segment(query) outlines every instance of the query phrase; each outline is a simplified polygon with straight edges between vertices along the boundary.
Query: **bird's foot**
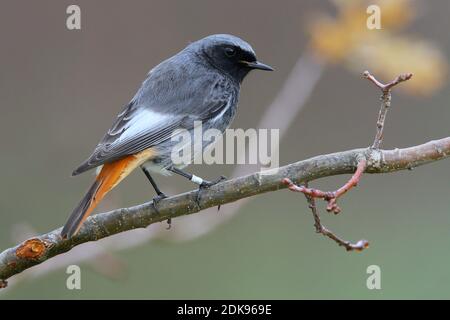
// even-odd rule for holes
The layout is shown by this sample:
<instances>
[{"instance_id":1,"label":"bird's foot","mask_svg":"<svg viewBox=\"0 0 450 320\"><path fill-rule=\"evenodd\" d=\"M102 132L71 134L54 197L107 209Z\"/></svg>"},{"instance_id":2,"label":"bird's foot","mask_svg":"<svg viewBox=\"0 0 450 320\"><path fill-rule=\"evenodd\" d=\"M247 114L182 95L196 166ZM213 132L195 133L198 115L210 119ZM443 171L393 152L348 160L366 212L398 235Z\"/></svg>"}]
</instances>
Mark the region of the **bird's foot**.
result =
<instances>
[{"instance_id":1,"label":"bird's foot","mask_svg":"<svg viewBox=\"0 0 450 320\"><path fill-rule=\"evenodd\" d=\"M202 184L198 187L201 189L206 189L221 182L226 180L227 178L224 176L222 175L216 179L212 181L203 180Z\"/></svg>"},{"instance_id":2,"label":"bird's foot","mask_svg":"<svg viewBox=\"0 0 450 320\"><path fill-rule=\"evenodd\" d=\"M159 202L163 199L167 198L167 194L166 196L163 192L158 193L154 198L153 196L153 206L157 213L159 213L158 207L157 207Z\"/></svg>"},{"instance_id":3,"label":"bird's foot","mask_svg":"<svg viewBox=\"0 0 450 320\"><path fill-rule=\"evenodd\" d=\"M158 194L154 197L153 198L153 203L156 208L156 206L161 200L167 198L167 195L166 195L162 192Z\"/></svg>"},{"instance_id":4,"label":"bird's foot","mask_svg":"<svg viewBox=\"0 0 450 320\"><path fill-rule=\"evenodd\" d=\"M199 207L200 207L200 203L202 190L210 188L210 187L219 183L227 179L227 178L223 175L212 181L203 180L203 181L199 186L196 197L196 202ZM217 207L220 209L220 206Z\"/></svg>"},{"instance_id":5,"label":"bird's foot","mask_svg":"<svg viewBox=\"0 0 450 320\"><path fill-rule=\"evenodd\" d=\"M156 211L159 213L157 206L160 201L168 197L167 195L166 195L162 192L158 193L153 199L153 205ZM166 228L167 230L171 229L172 222L170 217L167 221L168 227Z\"/></svg>"}]
</instances>

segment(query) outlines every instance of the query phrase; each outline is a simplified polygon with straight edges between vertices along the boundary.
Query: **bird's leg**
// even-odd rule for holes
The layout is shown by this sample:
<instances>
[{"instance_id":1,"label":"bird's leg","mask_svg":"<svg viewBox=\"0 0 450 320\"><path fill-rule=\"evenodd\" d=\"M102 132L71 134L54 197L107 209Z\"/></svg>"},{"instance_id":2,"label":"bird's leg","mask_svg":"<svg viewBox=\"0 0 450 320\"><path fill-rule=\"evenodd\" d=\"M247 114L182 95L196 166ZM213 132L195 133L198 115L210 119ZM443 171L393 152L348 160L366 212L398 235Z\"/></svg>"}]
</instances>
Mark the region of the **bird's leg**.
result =
<instances>
[{"instance_id":1,"label":"bird's leg","mask_svg":"<svg viewBox=\"0 0 450 320\"><path fill-rule=\"evenodd\" d=\"M213 181L209 181L201 178L192 174L186 172L177 168L172 166L167 169L172 172L182 176L199 186L199 189L197 193L196 200L196 201L199 206L200 202L201 194L201 190L206 189L212 186L225 180L226 180L226 176L221 176Z\"/></svg>"},{"instance_id":2,"label":"bird's leg","mask_svg":"<svg viewBox=\"0 0 450 320\"><path fill-rule=\"evenodd\" d=\"M157 194L158 195L153 198L154 203L158 203L161 200L168 197L159 189L159 188L153 178L145 167L141 167L144 173L153 187L155 191Z\"/></svg>"},{"instance_id":3,"label":"bird's leg","mask_svg":"<svg viewBox=\"0 0 450 320\"><path fill-rule=\"evenodd\" d=\"M153 189L155 189L156 195L153 199L153 201L158 202L163 199L168 197L158 188L158 186L152 176L151 176L149 171L145 167L141 167L145 175L152 185Z\"/></svg>"},{"instance_id":4,"label":"bird's leg","mask_svg":"<svg viewBox=\"0 0 450 320\"><path fill-rule=\"evenodd\" d=\"M158 202L167 197L159 188L151 175L147 169L143 166L141 167L144 173L153 187L155 191L158 194L154 197L153 198L153 204L156 210L158 210L156 206L158 203ZM170 229L171 227L171 221L170 217L167 221L168 225L168 228L166 229Z\"/></svg>"}]
</instances>

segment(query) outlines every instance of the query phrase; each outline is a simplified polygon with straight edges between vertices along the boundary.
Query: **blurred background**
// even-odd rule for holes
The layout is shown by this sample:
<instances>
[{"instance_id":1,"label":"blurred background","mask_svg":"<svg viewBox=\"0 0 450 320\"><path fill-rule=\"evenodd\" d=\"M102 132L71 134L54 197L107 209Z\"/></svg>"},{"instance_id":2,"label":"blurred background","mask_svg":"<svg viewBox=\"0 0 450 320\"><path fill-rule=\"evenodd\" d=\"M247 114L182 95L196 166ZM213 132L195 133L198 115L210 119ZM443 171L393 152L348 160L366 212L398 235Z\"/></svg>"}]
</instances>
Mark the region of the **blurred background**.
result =
<instances>
[{"instance_id":1,"label":"blurred background","mask_svg":"<svg viewBox=\"0 0 450 320\"><path fill-rule=\"evenodd\" d=\"M149 69L195 40L214 33L232 33L250 42L261 60L277 68L273 73L253 72L243 84L238 114L232 128L281 128L280 165L286 164L320 154L367 146L372 143L379 106L379 91L360 75L367 68L382 81L389 81L402 72L414 72L414 79L395 90L385 130L384 148L406 147L449 135L450 93L447 72L450 49L449 26L450 2L445 0L425 1L276 1L180 1L99 1L42 1L2 0L0 14L0 147L0 249L5 249L35 234L49 231L62 225L93 179L90 173L71 179L71 171L88 156L120 110L133 96ZM94 298L153 299L184 298L309 299L450 298L450 244L449 161L441 161L411 171L385 175L365 175L359 187L339 201L344 212L337 216L328 215L320 202L324 224L347 240L369 239L370 248L362 253L348 253L333 242L315 233L312 218L303 196L286 191L269 193L203 213L175 219L171 231L162 223L82 246L11 279L9 288L0 291L0 299L27 298L87 299ZM136 171L108 196L96 212L143 203L153 198L153 190L142 173ZM189 169L201 176L213 178L220 174L231 177L257 169L248 167L194 165ZM156 177L162 188L169 195L192 189L192 185L177 177ZM79 264L82 271L82 290L66 290L66 266ZM69 31L66 27L66 7L75 3L81 7L81 30ZM366 26L368 4L380 4L382 29L369 31ZM368 290L366 268L377 264L381 269L381 290ZM341 176L312 182L315 187L334 189L349 177Z\"/></svg>"}]
</instances>

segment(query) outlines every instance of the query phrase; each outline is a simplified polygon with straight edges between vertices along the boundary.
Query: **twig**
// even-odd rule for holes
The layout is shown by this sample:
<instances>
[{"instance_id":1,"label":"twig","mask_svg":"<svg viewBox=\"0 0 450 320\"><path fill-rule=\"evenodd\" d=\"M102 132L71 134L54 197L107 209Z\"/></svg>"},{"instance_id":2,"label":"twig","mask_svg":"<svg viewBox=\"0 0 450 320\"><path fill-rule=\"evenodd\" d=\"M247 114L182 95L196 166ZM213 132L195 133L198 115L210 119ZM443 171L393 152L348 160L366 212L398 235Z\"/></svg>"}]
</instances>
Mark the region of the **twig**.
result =
<instances>
[{"instance_id":1,"label":"twig","mask_svg":"<svg viewBox=\"0 0 450 320\"><path fill-rule=\"evenodd\" d=\"M315 201L315 198L306 193L305 192L305 196L308 202L310 208L312 212L314 220L314 225L317 233L319 233L335 241L339 246L343 246L348 251L361 251L369 247L369 243L367 240L360 240L354 244L348 241L342 239L335 234L329 229L324 226L321 222L320 215L319 215ZM304 185L308 189L308 184L306 181Z\"/></svg>"},{"instance_id":2,"label":"twig","mask_svg":"<svg viewBox=\"0 0 450 320\"><path fill-rule=\"evenodd\" d=\"M306 186L297 186L288 178L283 179L282 182L292 191L299 192L303 193L309 197L315 198L319 198L323 199L328 202L326 210L333 213L337 214L341 212L340 208L337 204L337 199L354 187L356 187L359 182L362 175L366 167L367 163L366 159L362 157L358 162L356 171L352 177L341 187L335 191L327 192L322 191L317 189L309 188L305 185Z\"/></svg>"},{"instance_id":3,"label":"twig","mask_svg":"<svg viewBox=\"0 0 450 320\"><path fill-rule=\"evenodd\" d=\"M287 187L280 181L287 177L297 184L339 174L349 174L355 172L360 159L365 158L367 162L366 173L385 173L408 169L446 158L450 156L450 137L428 142L424 144L408 148L391 150L375 150L370 148L356 149L342 152L319 156L284 166L270 172L258 172L223 182L203 191L200 207L196 205L196 190L160 200L157 213L151 202L124 209L120 209L105 213L98 214L87 219L80 231L74 238L64 240L60 236L61 228L25 241L0 253L0 283L6 284L6 280L12 276L70 250L78 245L91 241L96 241L124 231L140 228L172 218L195 213L206 208L232 202L266 192L274 191Z\"/></svg>"},{"instance_id":4,"label":"twig","mask_svg":"<svg viewBox=\"0 0 450 320\"><path fill-rule=\"evenodd\" d=\"M408 80L412 78L413 74L412 73L408 73L397 76L394 80L386 84L383 84L376 79L373 75L371 75L369 71L364 71L363 76L375 84L382 92L386 92L390 90L395 86L400 83Z\"/></svg>"},{"instance_id":5,"label":"twig","mask_svg":"<svg viewBox=\"0 0 450 320\"><path fill-rule=\"evenodd\" d=\"M412 78L413 74L411 73L404 74L397 77L392 81L386 84L379 82L369 71L365 71L363 74L364 77L369 80L377 86L382 92L380 109L377 122L377 130L372 147L374 149L379 149L382 143L384 127L385 123L386 115L391 104L391 89L395 86L400 83L408 80Z\"/></svg>"}]
</instances>

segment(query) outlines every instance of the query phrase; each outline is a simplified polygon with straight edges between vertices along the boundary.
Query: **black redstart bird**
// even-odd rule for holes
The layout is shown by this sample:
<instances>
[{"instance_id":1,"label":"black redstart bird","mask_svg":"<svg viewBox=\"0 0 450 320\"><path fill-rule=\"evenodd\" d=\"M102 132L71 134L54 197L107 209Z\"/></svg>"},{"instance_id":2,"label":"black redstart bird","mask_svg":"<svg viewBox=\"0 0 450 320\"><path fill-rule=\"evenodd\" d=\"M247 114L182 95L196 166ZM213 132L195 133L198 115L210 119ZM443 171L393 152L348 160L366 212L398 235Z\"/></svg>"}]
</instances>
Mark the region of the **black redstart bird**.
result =
<instances>
[{"instance_id":1,"label":"black redstart bird","mask_svg":"<svg viewBox=\"0 0 450 320\"><path fill-rule=\"evenodd\" d=\"M223 34L224 35L212 35L192 43L172 57L164 61L150 71L136 94L119 115L112 126L99 143L89 158L73 171L73 175L77 175L95 167L101 167L93 184L71 214L61 233L62 237L70 237L77 233L84 221L106 194L137 167L141 167L157 194L154 200L154 204L166 196L160 190L149 172L154 172L162 174L176 173L192 181L202 188L211 186L223 178L211 182L181 170L185 166L173 164L171 157L175 143L173 137L175 130L184 129L192 133L197 122L201 121L203 131L211 128L218 129L223 133L235 116L241 83L247 74L254 69L272 71L271 67L258 61L254 51L248 43L237 37ZM201 142L205 146L209 142Z\"/></svg>"}]
</instances>

